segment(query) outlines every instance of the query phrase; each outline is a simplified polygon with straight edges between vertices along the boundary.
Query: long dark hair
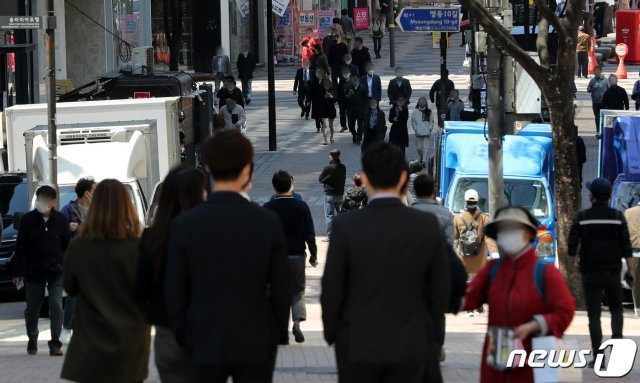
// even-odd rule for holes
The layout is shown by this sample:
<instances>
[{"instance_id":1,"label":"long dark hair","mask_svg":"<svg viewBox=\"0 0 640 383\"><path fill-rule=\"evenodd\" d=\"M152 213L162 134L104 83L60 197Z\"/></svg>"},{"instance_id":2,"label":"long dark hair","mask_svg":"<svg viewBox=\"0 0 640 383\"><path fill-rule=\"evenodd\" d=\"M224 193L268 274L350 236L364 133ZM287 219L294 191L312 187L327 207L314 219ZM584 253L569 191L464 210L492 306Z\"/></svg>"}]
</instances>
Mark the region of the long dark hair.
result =
<instances>
[{"instance_id":1,"label":"long dark hair","mask_svg":"<svg viewBox=\"0 0 640 383\"><path fill-rule=\"evenodd\" d=\"M422 114L423 116L423 121L428 121L430 118L432 112L428 105L428 103L425 97L420 97L420 98L416 104L416 109L419 109L419 106L420 100L424 99L426 103L426 107Z\"/></svg>"},{"instance_id":2,"label":"long dark hair","mask_svg":"<svg viewBox=\"0 0 640 383\"><path fill-rule=\"evenodd\" d=\"M179 214L203 202L205 186L205 175L199 170L194 168L176 167L170 171L164 180L161 186L160 195L157 209L153 223L149 230L149 237L151 245L149 254L151 258L155 280L161 279L161 271L164 265L166 255L166 251L173 221Z\"/></svg>"}]
</instances>

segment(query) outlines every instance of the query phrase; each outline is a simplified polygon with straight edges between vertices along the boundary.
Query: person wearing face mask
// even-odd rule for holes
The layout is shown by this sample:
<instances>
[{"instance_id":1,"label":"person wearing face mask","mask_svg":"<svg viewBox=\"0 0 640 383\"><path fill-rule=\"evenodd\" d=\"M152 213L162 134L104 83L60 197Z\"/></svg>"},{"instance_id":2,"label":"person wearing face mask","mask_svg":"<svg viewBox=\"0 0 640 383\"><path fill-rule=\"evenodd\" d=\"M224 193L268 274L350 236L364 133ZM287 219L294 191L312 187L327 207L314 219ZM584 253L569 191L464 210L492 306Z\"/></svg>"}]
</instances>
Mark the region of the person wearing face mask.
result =
<instances>
[{"instance_id":1,"label":"person wearing face mask","mask_svg":"<svg viewBox=\"0 0 640 383\"><path fill-rule=\"evenodd\" d=\"M456 248L458 255L463 261L467 273L472 277L484 266L487 260L487 248L490 247L492 254L497 252L495 244L492 240L488 240L484 234L484 229L489 222L489 218L487 214L481 211L478 205L479 201L479 195L476 190L470 189L464 193L465 208L456 215L454 222Z\"/></svg>"},{"instance_id":2,"label":"person wearing face mask","mask_svg":"<svg viewBox=\"0 0 640 383\"><path fill-rule=\"evenodd\" d=\"M485 236L496 240L502 256L487 263L469 283L466 294L461 306L461 310L472 310L480 308L485 303L489 304L487 337L483 347L480 383L506 382L533 383L533 369L528 366L499 370L503 366L498 365L489 340L504 333L511 334L504 337L520 342L529 355L532 350L532 337L550 335L561 337L571 322L575 308L575 301L560 272L554 265L538 258L532 246L538 229L538 222L527 209L513 206L501 208L496 212L495 219L484 228Z\"/></svg>"},{"instance_id":3,"label":"person wearing face mask","mask_svg":"<svg viewBox=\"0 0 640 383\"><path fill-rule=\"evenodd\" d=\"M450 93L448 100L447 107L447 121L461 121L461 115L464 110L464 103L459 97L459 91L454 89Z\"/></svg>"},{"instance_id":4,"label":"person wearing face mask","mask_svg":"<svg viewBox=\"0 0 640 383\"><path fill-rule=\"evenodd\" d=\"M215 84L215 94L217 94L220 88L220 84L224 81L225 77L231 75L230 65L230 61L229 56L225 55L222 47L218 47L216 50L216 55L212 59L212 71Z\"/></svg>"},{"instance_id":5,"label":"person wearing face mask","mask_svg":"<svg viewBox=\"0 0 640 383\"><path fill-rule=\"evenodd\" d=\"M436 126L434 114L428 107L427 99L425 97L421 97L418 101L416 108L412 113L411 118L411 124L415 134L417 154L418 153L418 161L425 167L427 161L434 155L435 145L432 135ZM432 173L433 169L429 168L429 173Z\"/></svg>"},{"instance_id":6,"label":"person wearing face mask","mask_svg":"<svg viewBox=\"0 0 640 383\"><path fill-rule=\"evenodd\" d=\"M351 73L349 86L345 96L348 116L348 126L352 136L352 142L355 144L361 145L365 127L364 126L364 122L366 111L368 104L367 91L365 87L360 84L359 77L356 73ZM356 122L357 124L357 131L356 128Z\"/></svg>"},{"instance_id":7,"label":"person wearing face mask","mask_svg":"<svg viewBox=\"0 0 640 383\"><path fill-rule=\"evenodd\" d=\"M240 130L246 125L246 115L244 110L242 106L238 105L233 97L229 97L225 100L225 104L220 110L220 115L224 116L225 122L225 130L231 130L235 129Z\"/></svg>"},{"instance_id":8,"label":"person wearing face mask","mask_svg":"<svg viewBox=\"0 0 640 383\"><path fill-rule=\"evenodd\" d=\"M346 96L351 86L350 80L351 72L350 68L346 64L341 67L341 75L338 80L338 84L336 88L336 93L339 110L339 114L340 124L341 128L340 133L346 132L348 129L347 106L347 100Z\"/></svg>"},{"instance_id":9,"label":"person wearing face mask","mask_svg":"<svg viewBox=\"0 0 640 383\"><path fill-rule=\"evenodd\" d=\"M253 73L255 69L256 65L256 60L254 55L249 50L248 46L244 46L242 52L238 55L236 64L238 72L238 77L241 81L242 93L247 105L251 103Z\"/></svg>"},{"instance_id":10,"label":"person wearing face mask","mask_svg":"<svg viewBox=\"0 0 640 383\"><path fill-rule=\"evenodd\" d=\"M323 75L328 76L330 75L331 71L329 64L328 58L323 52L321 44L317 43L312 45L313 49L313 54L310 59L310 63L309 68L312 72L317 72L315 71L319 69L323 71Z\"/></svg>"},{"instance_id":11,"label":"person wearing face mask","mask_svg":"<svg viewBox=\"0 0 640 383\"><path fill-rule=\"evenodd\" d=\"M334 44L330 47L328 56L330 67L331 65L332 80L333 84L337 86L338 77L341 72L341 68L345 63L345 56L349 54L349 51L347 46L343 41L340 34L334 34Z\"/></svg>"},{"instance_id":12,"label":"person wearing face mask","mask_svg":"<svg viewBox=\"0 0 640 383\"><path fill-rule=\"evenodd\" d=\"M351 55L353 59L354 64L357 66L359 75L361 76L366 74L366 64L371 62L371 57L368 48L363 45L363 41L362 37L355 37L355 47L351 51Z\"/></svg>"},{"instance_id":13,"label":"person wearing face mask","mask_svg":"<svg viewBox=\"0 0 640 383\"><path fill-rule=\"evenodd\" d=\"M609 76L609 87L604 93L602 103L602 109L619 110L629 110L629 98L626 90L618 85L618 80L616 75L613 74Z\"/></svg>"},{"instance_id":14,"label":"person wearing face mask","mask_svg":"<svg viewBox=\"0 0 640 383\"><path fill-rule=\"evenodd\" d=\"M309 92L309 87L315 75L309 68L309 63L306 59L302 59L302 67L297 70L294 81L293 94L297 96L298 105L300 106L301 110L300 118L305 117L308 121L311 107L311 98Z\"/></svg>"},{"instance_id":15,"label":"person wearing face mask","mask_svg":"<svg viewBox=\"0 0 640 383\"><path fill-rule=\"evenodd\" d=\"M227 97L233 97L236 103L245 108L245 100L242 92L238 87L237 89L235 78L232 76L227 76L225 79L225 83L223 88L218 91L216 95L219 101L219 107L222 108L225 104Z\"/></svg>"},{"instance_id":16,"label":"person wearing face mask","mask_svg":"<svg viewBox=\"0 0 640 383\"><path fill-rule=\"evenodd\" d=\"M60 212L66 216L70 223L70 229L72 234L72 238L79 234L79 228L87 215L91 201L95 192L96 187L96 183L92 178L82 178L76 183L75 191L78 198L70 202L62 208ZM66 344L70 342L73 314L75 306L75 297L67 297L64 306L64 315L62 332L60 338L61 342Z\"/></svg>"},{"instance_id":17,"label":"person wearing face mask","mask_svg":"<svg viewBox=\"0 0 640 383\"><path fill-rule=\"evenodd\" d=\"M337 101L337 95L335 89L332 84L330 79L324 76L324 73L320 70L316 70L316 81L312 81L310 90L312 99L312 118L320 122L323 136L323 144L328 146L327 137L327 130L329 130L329 139L332 143L334 142L333 137L334 133L333 126L333 122L336 116L336 111L335 104Z\"/></svg>"},{"instance_id":18,"label":"person wearing face mask","mask_svg":"<svg viewBox=\"0 0 640 383\"><path fill-rule=\"evenodd\" d=\"M360 80L361 83L366 86L367 90L367 94L369 98L374 98L378 103L381 101L382 93L381 77L374 72L374 67L373 63L368 62L365 66L365 75L362 76Z\"/></svg>"},{"instance_id":19,"label":"person wearing face mask","mask_svg":"<svg viewBox=\"0 0 640 383\"><path fill-rule=\"evenodd\" d=\"M389 133L389 142L399 147L404 154L405 148L408 147L408 125L407 127L409 116L408 109L406 105L406 99L401 95L395 102L389 113L389 120L392 124Z\"/></svg>"},{"instance_id":20,"label":"person wearing face mask","mask_svg":"<svg viewBox=\"0 0 640 383\"><path fill-rule=\"evenodd\" d=\"M442 89L442 79L439 79L434 82L429 92L429 97L430 101L436 105L438 122L439 127L443 128L443 121L442 115L446 113L446 104L443 109L442 101L441 97L446 97L450 94L451 90L455 89L455 85L452 80L448 78L449 73L447 69L445 72L447 79L445 82L445 93L441 95Z\"/></svg>"},{"instance_id":21,"label":"person wearing face mask","mask_svg":"<svg viewBox=\"0 0 640 383\"><path fill-rule=\"evenodd\" d=\"M28 339L27 350L28 355L35 355L38 351L38 323L41 306L45 296L45 287L49 294L49 311L51 334L51 339L48 344L50 356L62 356L60 337L63 318L62 296L63 256L71 239L70 225L66 216L54 209L57 199L57 191L51 186L45 185L38 188L36 192L36 208L22 216L12 263L13 284L18 288L24 281L26 302L25 319Z\"/></svg>"},{"instance_id":22,"label":"person wearing face mask","mask_svg":"<svg viewBox=\"0 0 640 383\"><path fill-rule=\"evenodd\" d=\"M361 150L364 153L368 146L376 142L384 141L387 129L385 113L378 107L378 101L370 97L369 102L369 107L364 121L365 125Z\"/></svg>"},{"instance_id":23,"label":"person wearing face mask","mask_svg":"<svg viewBox=\"0 0 640 383\"><path fill-rule=\"evenodd\" d=\"M397 105L398 99L403 98L407 105L410 104L410 99L412 92L412 88L409 80L404 78L403 77L403 70L401 67L397 67L395 71L396 77L391 79L388 85L387 94L389 99L390 105Z\"/></svg>"}]
</instances>

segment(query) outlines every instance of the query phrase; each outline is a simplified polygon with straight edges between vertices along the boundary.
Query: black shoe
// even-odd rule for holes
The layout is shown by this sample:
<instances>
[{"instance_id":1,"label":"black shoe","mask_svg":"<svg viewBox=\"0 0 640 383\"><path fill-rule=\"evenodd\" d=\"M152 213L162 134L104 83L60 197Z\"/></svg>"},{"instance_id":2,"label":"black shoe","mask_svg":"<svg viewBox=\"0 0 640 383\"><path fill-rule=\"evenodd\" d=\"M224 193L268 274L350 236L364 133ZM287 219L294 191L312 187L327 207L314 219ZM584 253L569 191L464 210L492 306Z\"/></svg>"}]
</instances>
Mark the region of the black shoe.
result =
<instances>
[{"instance_id":1,"label":"black shoe","mask_svg":"<svg viewBox=\"0 0 640 383\"><path fill-rule=\"evenodd\" d=\"M309 116L307 113L305 116L306 121L307 120L309 120Z\"/></svg>"},{"instance_id":2,"label":"black shoe","mask_svg":"<svg viewBox=\"0 0 640 383\"><path fill-rule=\"evenodd\" d=\"M249 99L246 100L246 105L249 105L251 102L251 100Z\"/></svg>"},{"instance_id":3,"label":"black shoe","mask_svg":"<svg viewBox=\"0 0 640 383\"><path fill-rule=\"evenodd\" d=\"M305 112L303 110L300 115L301 118L305 116Z\"/></svg>"},{"instance_id":4,"label":"black shoe","mask_svg":"<svg viewBox=\"0 0 640 383\"><path fill-rule=\"evenodd\" d=\"M317 128L316 133L320 133L320 129L318 129Z\"/></svg>"},{"instance_id":5,"label":"black shoe","mask_svg":"<svg viewBox=\"0 0 640 383\"><path fill-rule=\"evenodd\" d=\"M593 369L595 365L595 357L596 359L598 354L597 353L594 357L594 359L589 362L587 366L589 369ZM602 369L606 369L606 359L604 355L603 354L603 358L601 367Z\"/></svg>"},{"instance_id":6,"label":"black shoe","mask_svg":"<svg viewBox=\"0 0 640 383\"><path fill-rule=\"evenodd\" d=\"M63 356L63 352L62 352L60 347L58 346L51 346L50 349L50 356Z\"/></svg>"},{"instance_id":7,"label":"black shoe","mask_svg":"<svg viewBox=\"0 0 640 383\"><path fill-rule=\"evenodd\" d=\"M297 343L303 343L305 340L304 336L299 327L299 325L295 324L294 325L292 329L292 332Z\"/></svg>"},{"instance_id":8,"label":"black shoe","mask_svg":"<svg viewBox=\"0 0 640 383\"><path fill-rule=\"evenodd\" d=\"M359 140L355 142L357 143L356 144L360 145L363 143L361 142L363 141Z\"/></svg>"},{"instance_id":9,"label":"black shoe","mask_svg":"<svg viewBox=\"0 0 640 383\"><path fill-rule=\"evenodd\" d=\"M29 340L28 343L27 349L27 353L30 355L36 355L38 351L37 345L37 341L33 340Z\"/></svg>"}]
</instances>

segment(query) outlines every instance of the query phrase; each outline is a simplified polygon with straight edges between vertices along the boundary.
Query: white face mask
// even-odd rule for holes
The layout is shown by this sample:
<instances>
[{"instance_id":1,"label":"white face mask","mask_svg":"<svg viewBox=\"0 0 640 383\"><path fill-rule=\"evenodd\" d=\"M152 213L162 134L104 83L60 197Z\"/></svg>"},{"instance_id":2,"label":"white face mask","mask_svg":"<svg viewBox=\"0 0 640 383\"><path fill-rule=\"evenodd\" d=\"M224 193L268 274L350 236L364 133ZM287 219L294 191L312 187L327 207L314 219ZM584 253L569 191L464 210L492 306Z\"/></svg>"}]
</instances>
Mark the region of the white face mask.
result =
<instances>
[{"instance_id":1,"label":"white face mask","mask_svg":"<svg viewBox=\"0 0 640 383\"><path fill-rule=\"evenodd\" d=\"M617 80L611 79L610 78L609 82L611 86L613 86L617 85Z\"/></svg>"},{"instance_id":2,"label":"white face mask","mask_svg":"<svg viewBox=\"0 0 640 383\"><path fill-rule=\"evenodd\" d=\"M523 251L529 244L525 237L525 231L520 229L510 230L506 230L498 232L496 241L499 248L512 257Z\"/></svg>"},{"instance_id":3,"label":"white face mask","mask_svg":"<svg viewBox=\"0 0 640 383\"><path fill-rule=\"evenodd\" d=\"M373 70L369 70L368 73L369 75L373 75L374 71Z\"/></svg>"},{"instance_id":4,"label":"white face mask","mask_svg":"<svg viewBox=\"0 0 640 383\"><path fill-rule=\"evenodd\" d=\"M51 208L48 202L37 200L36 203L36 207L37 211L41 214L46 214L50 212Z\"/></svg>"}]
</instances>

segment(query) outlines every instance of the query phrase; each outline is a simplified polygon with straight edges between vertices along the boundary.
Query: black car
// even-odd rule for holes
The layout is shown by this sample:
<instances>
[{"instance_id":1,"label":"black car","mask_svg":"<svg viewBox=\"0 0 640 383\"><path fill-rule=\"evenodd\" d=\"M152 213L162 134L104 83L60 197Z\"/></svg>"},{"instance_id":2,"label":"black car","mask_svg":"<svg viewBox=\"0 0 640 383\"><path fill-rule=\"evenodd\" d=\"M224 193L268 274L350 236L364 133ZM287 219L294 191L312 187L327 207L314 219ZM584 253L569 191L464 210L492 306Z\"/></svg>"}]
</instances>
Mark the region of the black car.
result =
<instances>
[{"instance_id":1,"label":"black car","mask_svg":"<svg viewBox=\"0 0 640 383\"><path fill-rule=\"evenodd\" d=\"M27 183L27 177L25 173L0 173L0 211L2 227L2 239L0 245L0 287L12 286L11 265L11 261L14 254L20 218L25 213L29 211Z\"/></svg>"}]
</instances>

